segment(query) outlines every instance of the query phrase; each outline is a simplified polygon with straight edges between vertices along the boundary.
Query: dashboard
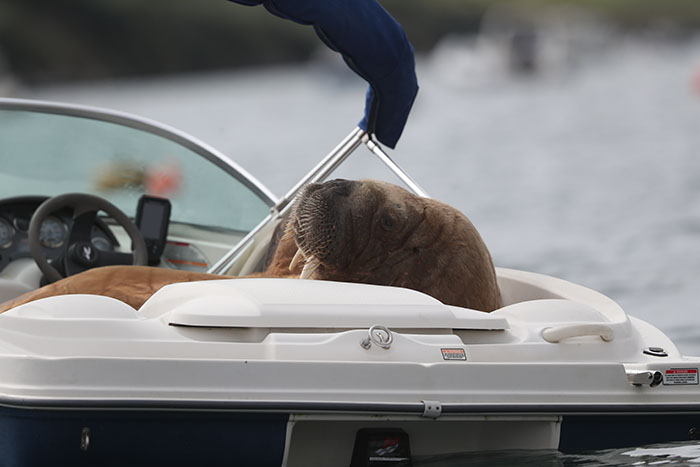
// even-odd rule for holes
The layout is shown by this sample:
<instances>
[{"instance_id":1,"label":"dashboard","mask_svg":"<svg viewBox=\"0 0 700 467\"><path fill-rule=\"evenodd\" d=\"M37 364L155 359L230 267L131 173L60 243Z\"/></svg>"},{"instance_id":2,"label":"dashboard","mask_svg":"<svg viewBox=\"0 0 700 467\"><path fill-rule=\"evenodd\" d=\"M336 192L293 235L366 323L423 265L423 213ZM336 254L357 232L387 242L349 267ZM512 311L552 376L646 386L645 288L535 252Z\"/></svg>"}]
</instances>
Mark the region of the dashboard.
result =
<instances>
[{"instance_id":1,"label":"dashboard","mask_svg":"<svg viewBox=\"0 0 700 467\"><path fill-rule=\"evenodd\" d=\"M0 272L11 262L20 258L32 258L29 247L28 236L29 223L34 212L48 197L42 196L24 196L0 200ZM63 257L68 247L68 239L73 223L72 210L68 208L54 212L43 221L40 230L40 240L42 252L47 260L54 261ZM120 244L109 228L100 218L96 218L91 230L91 243L98 249L104 251L115 251Z\"/></svg>"}]
</instances>

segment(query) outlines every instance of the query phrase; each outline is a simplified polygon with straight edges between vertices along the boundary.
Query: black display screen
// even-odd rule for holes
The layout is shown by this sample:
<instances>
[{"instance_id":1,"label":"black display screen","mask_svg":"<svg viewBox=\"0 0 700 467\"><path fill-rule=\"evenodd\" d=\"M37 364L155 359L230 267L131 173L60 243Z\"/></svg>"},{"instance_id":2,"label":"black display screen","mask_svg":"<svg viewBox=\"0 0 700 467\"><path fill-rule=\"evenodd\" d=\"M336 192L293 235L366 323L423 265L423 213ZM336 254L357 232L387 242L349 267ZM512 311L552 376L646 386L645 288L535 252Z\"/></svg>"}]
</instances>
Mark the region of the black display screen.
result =
<instances>
[{"instance_id":1,"label":"black display screen","mask_svg":"<svg viewBox=\"0 0 700 467\"><path fill-rule=\"evenodd\" d=\"M171 205L168 199L144 195L139 200L137 208L136 223L144 238L148 252L149 260L149 264L154 265L158 264L166 243L170 216Z\"/></svg>"},{"instance_id":2,"label":"black display screen","mask_svg":"<svg viewBox=\"0 0 700 467\"><path fill-rule=\"evenodd\" d=\"M148 239L160 239L162 233L164 218L166 218L166 210L167 206L162 203L147 202L143 204L139 227L144 237Z\"/></svg>"}]
</instances>

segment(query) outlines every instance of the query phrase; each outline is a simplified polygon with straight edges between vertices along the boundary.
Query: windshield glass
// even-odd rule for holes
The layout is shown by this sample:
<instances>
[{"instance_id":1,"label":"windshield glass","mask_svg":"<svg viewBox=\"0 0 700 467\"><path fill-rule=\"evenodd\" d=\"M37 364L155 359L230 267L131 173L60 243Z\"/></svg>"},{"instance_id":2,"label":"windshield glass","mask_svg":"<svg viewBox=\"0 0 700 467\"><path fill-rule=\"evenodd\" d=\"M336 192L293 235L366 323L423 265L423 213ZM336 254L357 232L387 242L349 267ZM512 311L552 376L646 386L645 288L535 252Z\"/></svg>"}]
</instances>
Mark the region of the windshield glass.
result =
<instances>
[{"instance_id":1,"label":"windshield glass","mask_svg":"<svg viewBox=\"0 0 700 467\"><path fill-rule=\"evenodd\" d=\"M130 216L135 214L138 199L144 193L169 198L172 204L172 221L201 225L205 227L249 231L269 213L268 203L233 175L215 163L192 150L160 135L116 123L89 118L21 110L0 110L0 198L28 195L54 195L71 192L83 192L103 196Z\"/></svg>"}]
</instances>

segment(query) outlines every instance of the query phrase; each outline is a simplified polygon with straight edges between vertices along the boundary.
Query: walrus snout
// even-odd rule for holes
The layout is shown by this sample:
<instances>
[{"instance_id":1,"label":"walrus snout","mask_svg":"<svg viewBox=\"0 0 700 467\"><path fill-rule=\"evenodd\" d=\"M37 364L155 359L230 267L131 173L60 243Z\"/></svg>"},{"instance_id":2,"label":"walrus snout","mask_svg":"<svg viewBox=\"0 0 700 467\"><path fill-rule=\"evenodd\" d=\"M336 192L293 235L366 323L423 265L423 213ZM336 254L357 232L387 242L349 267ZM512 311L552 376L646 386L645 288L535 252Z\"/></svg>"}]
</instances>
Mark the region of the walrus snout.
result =
<instances>
[{"instance_id":1,"label":"walrus snout","mask_svg":"<svg viewBox=\"0 0 700 467\"><path fill-rule=\"evenodd\" d=\"M306 262L300 278L309 278L320 265L324 261L328 259L335 247L339 220L338 213L342 211L342 204L351 194L355 182L340 179L318 184L310 184L305 187L294 204L290 226L296 242L298 250L289 266L291 271L302 261Z\"/></svg>"}]
</instances>

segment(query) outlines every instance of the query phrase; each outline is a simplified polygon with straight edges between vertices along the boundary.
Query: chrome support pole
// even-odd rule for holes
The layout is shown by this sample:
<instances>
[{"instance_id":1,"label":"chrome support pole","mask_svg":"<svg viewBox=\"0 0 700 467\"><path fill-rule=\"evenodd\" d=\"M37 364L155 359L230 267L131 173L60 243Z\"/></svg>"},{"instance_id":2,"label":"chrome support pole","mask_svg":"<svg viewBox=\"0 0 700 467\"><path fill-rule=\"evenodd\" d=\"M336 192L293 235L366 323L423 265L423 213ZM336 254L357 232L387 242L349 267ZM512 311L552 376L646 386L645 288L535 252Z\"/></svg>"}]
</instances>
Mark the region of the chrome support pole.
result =
<instances>
[{"instance_id":1,"label":"chrome support pole","mask_svg":"<svg viewBox=\"0 0 700 467\"><path fill-rule=\"evenodd\" d=\"M285 196L278 201L276 205L271 208L271 212L257 225L231 250L211 267L208 272L214 274L223 274L231 268L236 261L252 244L257 235L269 222L278 219L280 215L290 207L293 200L298 193L306 184L324 181L327 176L336 168L362 143L362 139L366 132L358 127L347 136L288 192Z\"/></svg>"},{"instance_id":2,"label":"chrome support pole","mask_svg":"<svg viewBox=\"0 0 700 467\"><path fill-rule=\"evenodd\" d=\"M309 183L321 182L347 158L360 144L366 135L365 131L357 127L306 175L283 197L279 201L275 207L278 212L283 212L304 186Z\"/></svg>"},{"instance_id":3,"label":"chrome support pole","mask_svg":"<svg viewBox=\"0 0 700 467\"><path fill-rule=\"evenodd\" d=\"M428 198L430 197L425 190L424 190L383 151L380 146L371 139L370 135L365 132L362 137L362 140L371 152L379 158L381 162L385 164L392 172L398 176L400 180L404 183L416 194L422 197Z\"/></svg>"}]
</instances>

